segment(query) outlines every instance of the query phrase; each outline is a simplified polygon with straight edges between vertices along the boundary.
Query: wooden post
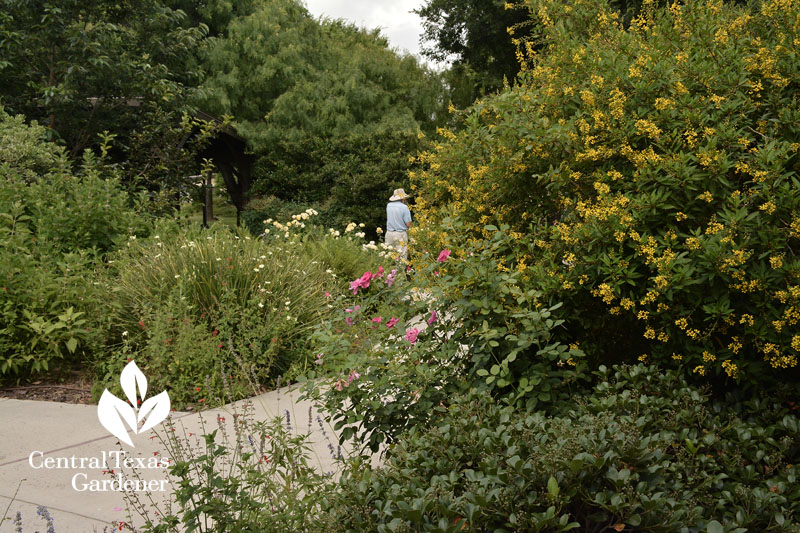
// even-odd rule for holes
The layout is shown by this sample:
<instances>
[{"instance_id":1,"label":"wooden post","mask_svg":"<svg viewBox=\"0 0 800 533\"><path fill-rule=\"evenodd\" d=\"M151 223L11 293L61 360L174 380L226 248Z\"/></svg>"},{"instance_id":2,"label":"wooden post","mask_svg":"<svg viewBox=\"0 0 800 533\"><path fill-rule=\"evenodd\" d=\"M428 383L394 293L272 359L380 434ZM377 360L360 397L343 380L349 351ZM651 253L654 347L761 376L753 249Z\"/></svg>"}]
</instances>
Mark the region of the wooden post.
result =
<instances>
[{"instance_id":1,"label":"wooden post","mask_svg":"<svg viewBox=\"0 0 800 533\"><path fill-rule=\"evenodd\" d=\"M213 174L210 172L206 172L204 176L204 224L212 223L215 220L213 206L213 194L214 190L213 179Z\"/></svg>"}]
</instances>

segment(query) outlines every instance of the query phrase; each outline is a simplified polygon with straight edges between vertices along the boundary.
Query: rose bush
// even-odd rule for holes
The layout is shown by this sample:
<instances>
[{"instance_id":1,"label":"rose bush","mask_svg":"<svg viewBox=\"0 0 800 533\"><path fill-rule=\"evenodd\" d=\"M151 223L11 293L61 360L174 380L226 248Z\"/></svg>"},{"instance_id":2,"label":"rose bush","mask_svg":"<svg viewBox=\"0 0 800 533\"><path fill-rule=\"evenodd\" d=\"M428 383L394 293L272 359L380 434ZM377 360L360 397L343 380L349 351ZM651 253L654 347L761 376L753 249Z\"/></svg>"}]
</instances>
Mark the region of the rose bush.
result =
<instances>
[{"instance_id":1,"label":"rose bush","mask_svg":"<svg viewBox=\"0 0 800 533\"><path fill-rule=\"evenodd\" d=\"M469 249L458 256L445 249L430 255L426 269L416 271L413 277L405 277L397 264L362 273L347 289L329 300L337 312L315 333L317 358L316 368L305 376L310 380L309 395L323 401L344 441L353 438L373 451L396 440L406 429L426 422L436 410L444 409L452 395L472 386L526 409L541 408L567 398L579 384L585 367L581 348L557 342L554 337L562 322L551 317L559 305L546 305L535 291L526 286L518 271L508 272L498 269L514 251L515 243L505 230L495 228L492 239L480 248Z\"/></svg>"}]
</instances>

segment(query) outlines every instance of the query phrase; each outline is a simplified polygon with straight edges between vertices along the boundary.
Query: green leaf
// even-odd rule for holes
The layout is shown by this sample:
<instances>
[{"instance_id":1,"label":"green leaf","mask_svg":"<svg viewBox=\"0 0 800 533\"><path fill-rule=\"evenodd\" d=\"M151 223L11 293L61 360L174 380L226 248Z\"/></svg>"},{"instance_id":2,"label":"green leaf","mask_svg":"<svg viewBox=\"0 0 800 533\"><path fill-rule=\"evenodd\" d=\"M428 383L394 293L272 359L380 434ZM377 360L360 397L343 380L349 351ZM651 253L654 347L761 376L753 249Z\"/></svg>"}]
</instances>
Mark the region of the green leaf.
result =
<instances>
[{"instance_id":1,"label":"green leaf","mask_svg":"<svg viewBox=\"0 0 800 533\"><path fill-rule=\"evenodd\" d=\"M555 498L559 495L560 491L557 481L553 476L550 476L547 483L547 491L551 498Z\"/></svg>"},{"instance_id":2,"label":"green leaf","mask_svg":"<svg viewBox=\"0 0 800 533\"><path fill-rule=\"evenodd\" d=\"M72 337L66 343L67 348L70 353L75 353L78 344L78 340L76 338Z\"/></svg>"},{"instance_id":3,"label":"green leaf","mask_svg":"<svg viewBox=\"0 0 800 533\"><path fill-rule=\"evenodd\" d=\"M716 520L712 520L712 521L708 523L706 531L708 533L724 533L724 529L722 525L717 521Z\"/></svg>"}]
</instances>

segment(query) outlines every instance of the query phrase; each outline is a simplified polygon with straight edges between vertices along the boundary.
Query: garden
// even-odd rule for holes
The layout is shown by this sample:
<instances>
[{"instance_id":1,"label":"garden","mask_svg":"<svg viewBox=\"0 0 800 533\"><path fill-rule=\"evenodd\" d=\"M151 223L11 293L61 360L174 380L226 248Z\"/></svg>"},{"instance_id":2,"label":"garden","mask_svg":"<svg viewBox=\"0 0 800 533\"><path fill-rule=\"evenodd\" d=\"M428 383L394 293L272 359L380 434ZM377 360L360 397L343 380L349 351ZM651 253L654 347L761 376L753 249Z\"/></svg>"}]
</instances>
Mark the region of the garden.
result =
<instances>
[{"instance_id":1,"label":"garden","mask_svg":"<svg viewBox=\"0 0 800 533\"><path fill-rule=\"evenodd\" d=\"M44 380L51 383L77 372L90 382L94 402L105 388L120 395L119 374L134 359L154 390L167 390L176 409L202 411L292 384L319 408L351 453L333 477L309 467L307 435L293 434L282 420L240 420L246 427L231 441L209 431L201 454L185 454L168 469L177 489L174 512L156 518L140 505L146 531L520 531L799 532L800 523L800 3L794 0L645 2L534 0L496 5L520 18L504 27L515 68L503 77L466 60L438 74L389 49L378 35L333 21L316 21L294 0L238 3L241 12L173 6L130 32L166 28L183 39L162 55L159 73L131 64L126 72L153 98L124 130L80 135L66 118L60 134L48 117L78 118L80 83L65 74L61 85L25 101L20 50L44 39L22 32L23 4L0 18L11 49L0 104L0 378L6 387ZM229 127L244 138L254 162L249 177L240 167L221 186L242 224L198 224L195 211L204 193L180 176L215 171L214 137ZM409 260L382 244L385 199L400 186L412 192ZM221 124L174 118L196 105L224 117ZM425 12L432 29L448 2L429 0ZM111 127L110 116L95 111L83 129ZM116 47L121 20L97 25ZM156 149L162 139L184 140L173 148ZM468 82L473 97L454 107ZM262 49L252 48L254 34L265 36ZM192 79L199 63L205 79ZM290 85L288 71L303 77Z\"/></svg>"}]
</instances>

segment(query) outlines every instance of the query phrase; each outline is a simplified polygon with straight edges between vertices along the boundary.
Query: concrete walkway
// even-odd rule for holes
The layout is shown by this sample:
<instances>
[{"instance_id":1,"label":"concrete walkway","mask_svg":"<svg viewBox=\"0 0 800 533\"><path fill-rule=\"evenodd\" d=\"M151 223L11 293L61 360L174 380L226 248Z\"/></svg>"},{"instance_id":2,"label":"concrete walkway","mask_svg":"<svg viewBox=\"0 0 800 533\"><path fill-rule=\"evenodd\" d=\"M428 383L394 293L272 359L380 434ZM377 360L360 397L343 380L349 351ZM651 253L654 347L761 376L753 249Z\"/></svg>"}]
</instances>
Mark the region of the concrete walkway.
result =
<instances>
[{"instance_id":1,"label":"concrete walkway","mask_svg":"<svg viewBox=\"0 0 800 533\"><path fill-rule=\"evenodd\" d=\"M119 458L140 458L141 479L148 482L150 487L165 488L164 492L154 492L155 498L168 499L172 492L165 469L158 466L149 468L159 458L169 457L157 434L164 435L166 425L162 424L144 434L132 435L134 447L122 444L99 423L96 405L81 405L0 398L0 517L7 515L0 525L0 532L16 532L15 518L20 512L23 532L49 531L47 521L36 514L40 505L49 511L56 533L79 533L117 529L121 521L135 526L143 524L141 517L129 513L123 493L115 489L102 491L84 490L112 478L109 470ZM323 472L338 472L339 465L334 459L338 443L332 428L325 424L321 430L316 408L308 402L298 400L299 393L289 387L251 398L254 420L269 420L277 416L289 417L293 433L310 434L308 442L312 449L311 460ZM232 435L233 412L242 406L234 404L223 408L196 413L172 412L170 420L187 435L202 436L204 426L210 434L221 422ZM127 474L130 470L123 466L113 472ZM97 464L105 460L108 467Z\"/></svg>"}]
</instances>

